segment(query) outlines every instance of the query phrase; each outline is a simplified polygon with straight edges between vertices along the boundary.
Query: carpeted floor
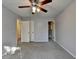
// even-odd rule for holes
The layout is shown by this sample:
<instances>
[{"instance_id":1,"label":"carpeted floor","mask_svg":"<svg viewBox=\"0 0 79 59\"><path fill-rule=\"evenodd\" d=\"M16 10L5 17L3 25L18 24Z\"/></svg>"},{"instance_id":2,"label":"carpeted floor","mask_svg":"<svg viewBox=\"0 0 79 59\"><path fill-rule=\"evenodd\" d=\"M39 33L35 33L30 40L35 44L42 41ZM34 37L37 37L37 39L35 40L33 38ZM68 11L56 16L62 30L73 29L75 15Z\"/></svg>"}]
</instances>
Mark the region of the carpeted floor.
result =
<instances>
[{"instance_id":1,"label":"carpeted floor","mask_svg":"<svg viewBox=\"0 0 79 59\"><path fill-rule=\"evenodd\" d=\"M46 43L45 42L41 43L37 42L39 43L21 43L17 46L20 46L22 48L21 53L21 55L19 52L14 55L12 55L4 56L3 59L76 59L74 58L69 54L62 48L54 42L51 41ZM19 53L19 54L18 55L18 53Z\"/></svg>"}]
</instances>

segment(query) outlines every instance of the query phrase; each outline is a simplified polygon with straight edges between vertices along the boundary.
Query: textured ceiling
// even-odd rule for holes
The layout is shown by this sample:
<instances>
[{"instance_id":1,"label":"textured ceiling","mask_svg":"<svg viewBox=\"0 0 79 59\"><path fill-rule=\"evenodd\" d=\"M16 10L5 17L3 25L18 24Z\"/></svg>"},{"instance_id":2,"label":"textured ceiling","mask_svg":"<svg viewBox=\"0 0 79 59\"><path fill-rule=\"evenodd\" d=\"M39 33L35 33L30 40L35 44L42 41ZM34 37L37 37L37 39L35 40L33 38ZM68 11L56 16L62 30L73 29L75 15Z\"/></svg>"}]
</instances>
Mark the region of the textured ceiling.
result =
<instances>
[{"instance_id":1,"label":"textured ceiling","mask_svg":"<svg viewBox=\"0 0 79 59\"><path fill-rule=\"evenodd\" d=\"M7 8L14 12L15 13L23 17L28 17L32 16L31 12L31 8L27 8L21 9L18 8L19 5L30 5L29 0L2 0L2 4ZM43 8L47 9L48 11L48 13L46 13L42 12L42 11L38 13L39 15L43 16L56 17L60 12L64 10L64 7L65 9L67 5L68 7L69 2L70 4L72 0L52 0L52 2L43 6ZM42 1L44 0L39 0Z\"/></svg>"}]
</instances>

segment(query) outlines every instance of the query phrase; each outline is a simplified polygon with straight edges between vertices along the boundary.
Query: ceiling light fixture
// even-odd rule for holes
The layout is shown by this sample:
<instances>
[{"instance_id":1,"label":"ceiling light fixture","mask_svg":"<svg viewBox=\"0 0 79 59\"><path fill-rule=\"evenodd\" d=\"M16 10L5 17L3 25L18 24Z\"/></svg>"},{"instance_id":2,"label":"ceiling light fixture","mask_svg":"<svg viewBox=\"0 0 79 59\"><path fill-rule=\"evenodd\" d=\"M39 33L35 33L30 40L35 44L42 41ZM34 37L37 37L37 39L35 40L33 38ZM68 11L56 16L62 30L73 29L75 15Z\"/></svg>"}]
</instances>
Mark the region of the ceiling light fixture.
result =
<instances>
[{"instance_id":1,"label":"ceiling light fixture","mask_svg":"<svg viewBox=\"0 0 79 59\"><path fill-rule=\"evenodd\" d=\"M51 2L53 1L51 0L44 0L39 2L38 0L30 0L28 1L32 4L30 5L18 6L18 8L27 8L31 7L32 9L32 14L35 14L35 12L39 12L42 11L46 13L48 12L46 9L42 8L42 6Z\"/></svg>"},{"instance_id":2,"label":"ceiling light fixture","mask_svg":"<svg viewBox=\"0 0 79 59\"><path fill-rule=\"evenodd\" d=\"M35 14L36 10L36 3L33 2L32 5L32 14Z\"/></svg>"},{"instance_id":3,"label":"ceiling light fixture","mask_svg":"<svg viewBox=\"0 0 79 59\"><path fill-rule=\"evenodd\" d=\"M37 12L40 12L40 10L41 9L37 8Z\"/></svg>"},{"instance_id":4,"label":"ceiling light fixture","mask_svg":"<svg viewBox=\"0 0 79 59\"><path fill-rule=\"evenodd\" d=\"M35 13L36 11L36 7L34 5L32 8L32 12Z\"/></svg>"}]
</instances>

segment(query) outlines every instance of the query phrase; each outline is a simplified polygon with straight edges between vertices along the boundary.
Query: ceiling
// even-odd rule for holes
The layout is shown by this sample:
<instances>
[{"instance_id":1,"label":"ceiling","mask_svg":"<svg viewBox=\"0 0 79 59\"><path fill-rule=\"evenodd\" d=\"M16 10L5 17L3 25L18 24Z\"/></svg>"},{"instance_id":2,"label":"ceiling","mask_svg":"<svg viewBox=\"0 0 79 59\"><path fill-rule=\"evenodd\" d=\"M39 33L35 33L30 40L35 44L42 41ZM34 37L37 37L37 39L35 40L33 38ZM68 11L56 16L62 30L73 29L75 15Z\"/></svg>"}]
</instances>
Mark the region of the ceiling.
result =
<instances>
[{"instance_id":1,"label":"ceiling","mask_svg":"<svg viewBox=\"0 0 79 59\"><path fill-rule=\"evenodd\" d=\"M21 9L17 7L20 5L30 5L29 0L2 0L2 3L5 7L9 9L18 15L22 16L23 17L28 17L32 16L31 9L32 8L25 8ZM42 11L38 13L42 16L45 16L56 17L60 12L64 10L64 7L65 9L67 5L68 7L69 3L71 3L72 0L52 0L52 2L43 6L43 8L47 9L49 11L46 13L42 12ZM39 0L42 1L44 0Z\"/></svg>"}]
</instances>

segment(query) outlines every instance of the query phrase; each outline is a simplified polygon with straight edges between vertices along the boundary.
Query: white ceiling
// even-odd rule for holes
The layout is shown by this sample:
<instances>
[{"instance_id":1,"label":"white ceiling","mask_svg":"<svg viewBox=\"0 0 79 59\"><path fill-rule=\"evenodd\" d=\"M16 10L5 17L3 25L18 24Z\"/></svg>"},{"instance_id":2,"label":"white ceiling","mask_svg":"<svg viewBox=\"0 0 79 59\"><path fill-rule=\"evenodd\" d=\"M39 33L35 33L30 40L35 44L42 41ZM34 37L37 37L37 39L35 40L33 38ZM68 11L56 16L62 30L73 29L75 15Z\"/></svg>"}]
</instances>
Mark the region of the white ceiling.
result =
<instances>
[{"instance_id":1,"label":"white ceiling","mask_svg":"<svg viewBox=\"0 0 79 59\"><path fill-rule=\"evenodd\" d=\"M31 12L31 8L27 8L21 9L18 8L19 5L30 5L29 0L2 0L2 4L7 8L14 12L15 13L23 17L30 17L32 15ZM40 12L39 14L43 16L46 16L55 17L63 10L65 9L63 8L67 8L65 7L69 5L69 2L70 4L72 0L52 0L52 3L47 4L42 7L48 10L48 13ZM41 1L43 0L39 0Z\"/></svg>"}]
</instances>

